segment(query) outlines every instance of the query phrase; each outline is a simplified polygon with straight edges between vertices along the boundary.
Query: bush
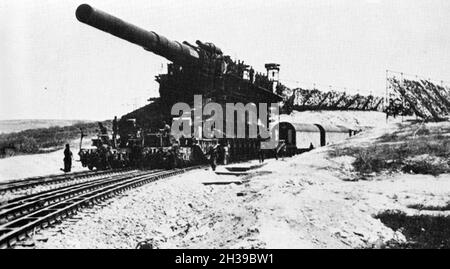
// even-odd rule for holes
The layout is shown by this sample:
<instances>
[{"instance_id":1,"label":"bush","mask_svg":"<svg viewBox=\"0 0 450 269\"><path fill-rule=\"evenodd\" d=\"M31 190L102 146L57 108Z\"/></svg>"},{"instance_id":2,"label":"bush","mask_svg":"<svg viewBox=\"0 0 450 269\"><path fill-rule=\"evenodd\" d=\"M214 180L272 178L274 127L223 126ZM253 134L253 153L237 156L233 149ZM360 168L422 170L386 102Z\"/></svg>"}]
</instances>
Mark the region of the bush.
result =
<instances>
[{"instance_id":1,"label":"bush","mask_svg":"<svg viewBox=\"0 0 450 269\"><path fill-rule=\"evenodd\" d=\"M69 126L59 127L59 126L47 128L30 129L15 133L0 134L0 157L8 157L7 150L12 150L19 154L29 154L38 153L44 150L48 151L48 149L56 149L63 146L72 140L80 137L80 128L83 129L84 135L90 136L97 134L98 122L91 122L89 123L79 123ZM111 130L112 121L104 121L103 125Z\"/></svg>"},{"instance_id":2,"label":"bush","mask_svg":"<svg viewBox=\"0 0 450 269\"><path fill-rule=\"evenodd\" d=\"M393 172L402 171L408 173L437 175L450 172L450 164L448 160L450 159L450 136L446 136L434 130L424 127L420 129L416 132L417 128L413 128L409 126L399 131L382 136L378 141L365 147L357 147L335 148L330 154L331 158L345 155L355 157L353 164L356 171L362 174L377 173L385 171ZM417 135L413 138L413 133Z\"/></svg>"},{"instance_id":3,"label":"bush","mask_svg":"<svg viewBox=\"0 0 450 269\"><path fill-rule=\"evenodd\" d=\"M35 153L39 151L39 147L36 140L32 137L21 137L21 139L17 142L16 142L15 146L17 150L18 151L24 153Z\"/></svg>"},{"instance_id":4,"label":"bush","mask_svg":"<svg viewBox=\"0 0 450 269\"><path fill-rule=\"evenodd\" d=\"M402 168L402 171L406 173L423 174L430 174L436 176L442 173L445 173L446 171L447 170L439 166L423 160L424 161L420 161L407 164Z\"/></svg>"}]
</instances>

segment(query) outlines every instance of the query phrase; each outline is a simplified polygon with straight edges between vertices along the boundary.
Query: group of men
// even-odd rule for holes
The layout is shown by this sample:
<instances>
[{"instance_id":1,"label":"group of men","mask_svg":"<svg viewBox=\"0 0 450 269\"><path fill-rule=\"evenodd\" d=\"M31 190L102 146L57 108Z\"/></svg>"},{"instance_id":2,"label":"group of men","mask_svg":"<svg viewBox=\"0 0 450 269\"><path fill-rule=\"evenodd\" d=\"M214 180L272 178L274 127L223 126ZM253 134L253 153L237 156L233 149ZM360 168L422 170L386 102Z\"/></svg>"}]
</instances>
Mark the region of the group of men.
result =
<instances>
[{"instance_id":1,"label":"group of men","mask_svg":"<svg viewBox=\"0 0 450 269\"><path fill-rule=\"evenodd\" d=\"M99 135L101 138L103 143L109 145L110 143L108 135L108 131L106 127L101 123L103 122L98 122L99 130ZM115 148L117 144L117 140L118 126L117 117L115 116L112 122L112 128L113 132L112 137L112 146Z\"/></svg>"},{"instance_id":2,"label":"group of men","mask_svg":"<svg viewBox=\"0 0 450 269\"><path fill-rule=\"evenodd\" d=\"M208 149L204 157L209 157L208 160L213 170L215 170L217 166L217 162L220 161L224 164L227 164L228 160L229 145L221 145L218 143L216 143ZM64 169L60 169L67 173L71 171L72 163L72 159L73 155L70 149L70 145L66 144L64 152ZM107 128L100 122L98 123L99 131L99 136L104 144L110 145ZM117 118L116 116L112 122L113 135L112 138L113 147L115 147L117 142L117 135L118 129ZM171 129L169 125L164 121L162 123L162 128L160 130L164 138L169 138ZM261 144L263 140L259 137L259 141L258 158L260 163L264 162L265 157L265 153L263 149L261 149ZM278 150L275 150L275 158L278 159Z\"/></svg>"},{"instance_id":3,"label":"group of men","mask_svg":"<svg viewBox=\"0 0 450 269\"><path fill-rule=\"evenodd\" d=\"M70 149L70 145L66 144L65 146L63 162L64 162L64 168L60 170L66 173L71 172L73 154ZM109 144L108 131L106 127L104 126L102 122L98 122L98 130L99 136L102 140L103 143L108 144ZM116 142L117 137L118 129L117 117L115 116L112 122L113 136L112 142L114 147L116 146L117 140ZM81 135L84 136L84 134Z\"/></svg>"}]
</instances>

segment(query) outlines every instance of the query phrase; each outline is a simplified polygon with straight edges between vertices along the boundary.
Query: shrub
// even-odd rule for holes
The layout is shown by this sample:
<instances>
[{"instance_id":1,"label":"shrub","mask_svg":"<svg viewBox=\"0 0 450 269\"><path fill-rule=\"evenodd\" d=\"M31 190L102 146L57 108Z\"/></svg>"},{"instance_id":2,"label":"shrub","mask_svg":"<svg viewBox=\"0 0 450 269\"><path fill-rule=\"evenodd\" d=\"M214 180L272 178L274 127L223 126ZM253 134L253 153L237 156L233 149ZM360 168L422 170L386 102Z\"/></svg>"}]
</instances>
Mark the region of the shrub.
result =
<instances>
[{"instance_id":1,"label":"shrub","mask_svg":"<svg viewBox=\"0 0 450 269\"><path fill-rule=\"evenodd\" d=\"M59 126L47 128L30 129L15 133L0 134L0 157L9 157L6 153L7 149L14 149L14 151L20 154L29 154L38 153L43 150L47 149L55 149L59 147L63 147L65 143L67 143L72 140L80 137L80 128L82 128L85 135L91 136L97 133L98 123L96 122L91 122L87 123L79 123L69 126L59 127ZM110 120L103 122L104 126L110 129L112 124Z\"/></svg>"},{"instance_id":2,"label":"shrub","mask_svg":"<svg viewBox=\"0 0 450 269\"><path fill-rule=\"evenodd\" d=\"M442 129L433 130L424 126L418 130L416 125L414 127L408 126L395 132L382 136L379 140L374 143L364 147L357 147L353 146L342 148L337 147L329 153L331 157L336 157L346 155L355 157L353 164L356 171L362 174L377 173L388 171L392 172L401 171L408 173L437 175L450 172L450 137L442 134ZM412 137L415 132L415 138Z\"/></svg>"}]
</instances>

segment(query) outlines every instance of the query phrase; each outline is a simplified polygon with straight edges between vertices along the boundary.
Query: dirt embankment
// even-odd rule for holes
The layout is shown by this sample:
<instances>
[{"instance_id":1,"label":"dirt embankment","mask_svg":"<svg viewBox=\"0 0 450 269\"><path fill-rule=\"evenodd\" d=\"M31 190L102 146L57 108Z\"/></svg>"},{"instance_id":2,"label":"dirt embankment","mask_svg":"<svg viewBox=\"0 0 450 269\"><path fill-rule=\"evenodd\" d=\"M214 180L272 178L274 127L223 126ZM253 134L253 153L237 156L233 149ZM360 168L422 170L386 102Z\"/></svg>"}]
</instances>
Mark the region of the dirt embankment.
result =
<instances>
[{"instance_id":1,"label":"dirt embankment","mask_svg":"<svg viewBox=\"0 0 450 269\"><path fill-rule=\"evenodd\" d=\"M380 186L379 192L387 194L395 190L391 195L395 201L393 205L375 214L385 225L404 234L407 240L403 242L390 241L388 246L405 248L450 248L450 189L449 185L450 177L450 122L446 121L434 123L416 122L407 121L393 124L386 130L367 140L367 135L362 135L350 143L344 143L335 146L329 150L330 156L342 156L341 158L351 158L353 171L352 180L359 180L380 181L376 184L370 183L367 187ZM388 184L389 180L394 184Z\"/></svg>"}]
</instances>

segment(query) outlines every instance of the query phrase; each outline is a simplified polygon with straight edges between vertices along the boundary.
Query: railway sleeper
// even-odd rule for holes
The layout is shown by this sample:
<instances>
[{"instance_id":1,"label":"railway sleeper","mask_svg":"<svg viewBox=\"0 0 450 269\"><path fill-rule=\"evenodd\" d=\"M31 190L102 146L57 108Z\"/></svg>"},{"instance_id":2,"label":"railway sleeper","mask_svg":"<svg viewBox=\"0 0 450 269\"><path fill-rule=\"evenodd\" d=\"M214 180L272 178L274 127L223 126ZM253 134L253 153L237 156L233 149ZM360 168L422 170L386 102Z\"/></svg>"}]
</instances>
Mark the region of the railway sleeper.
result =
<instances>
[{"instance_id":1,"label":"railway sleeper","mask_svg":"<svg viewBox=\"0 0 450 269\"><path fill-rule=\"evenodd\" d=\"M30 215L30 217L36 217L38 218L43 217L53 212L55 212L58 210L56 209L44 209L46 210L42 210L37 212Z\"/></svg>"},{"instance_id":2,"label":"railway sleeper","mask_svg":"<svg viewBox=\"0 0 450 269\"><path fill-rule=\"evenodd\" d=\"M54 209L59 210L57 209L62 209L74 203L72 201L68 201L68 202L61 203L51 206L50 209Z\"/></svg>"}]
</instances>

